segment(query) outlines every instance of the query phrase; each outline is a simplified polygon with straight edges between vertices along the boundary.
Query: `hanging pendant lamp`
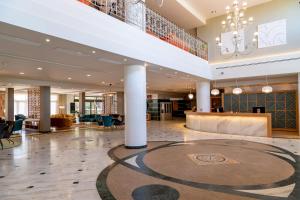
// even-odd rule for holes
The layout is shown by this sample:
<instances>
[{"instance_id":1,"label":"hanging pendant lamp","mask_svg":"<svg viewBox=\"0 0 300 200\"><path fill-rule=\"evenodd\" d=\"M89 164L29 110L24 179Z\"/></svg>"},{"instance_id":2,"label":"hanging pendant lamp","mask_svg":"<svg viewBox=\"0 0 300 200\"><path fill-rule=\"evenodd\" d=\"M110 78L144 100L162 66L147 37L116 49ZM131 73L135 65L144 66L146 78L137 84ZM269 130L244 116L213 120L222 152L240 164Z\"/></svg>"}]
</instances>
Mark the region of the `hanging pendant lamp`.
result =
<instances>
[{"instance_id":1,"label":"hanging pendant lamp","mask_svg":"<svg viewBox=\"0 0 300 200\"><path fill-rule=\"evenodd\" d=\"M238 95L242 94L243 90L239 87L238 88L238 83L236 79L236 88L233 89L233 94Z\"/></svg>"},{"instance_id":2,"label":"hanging pendant lamp","mask_svg":"<svg viewBox=\"0 0 300 200\"><path fill-rule=\"evenodd\" d=\"M211 95L216 96L220 94L220 92L218 88L217 90L217 85L215 80L215 85L213 89L211 91Z\"/></svg>"},{"instance_id":3,"label":"hanging pendant lamp","mask_svg":"<svg viewBox=\"0 0 300 200\"><path fill-rule=\"evenodd\" d=\"M268 94L268 93L272 93L273 92L273 88L270 86L269 86L268 82L268 78L266 75L266 86L263 86L262 88L262 92Z\"/></svg>"}]
</instances>

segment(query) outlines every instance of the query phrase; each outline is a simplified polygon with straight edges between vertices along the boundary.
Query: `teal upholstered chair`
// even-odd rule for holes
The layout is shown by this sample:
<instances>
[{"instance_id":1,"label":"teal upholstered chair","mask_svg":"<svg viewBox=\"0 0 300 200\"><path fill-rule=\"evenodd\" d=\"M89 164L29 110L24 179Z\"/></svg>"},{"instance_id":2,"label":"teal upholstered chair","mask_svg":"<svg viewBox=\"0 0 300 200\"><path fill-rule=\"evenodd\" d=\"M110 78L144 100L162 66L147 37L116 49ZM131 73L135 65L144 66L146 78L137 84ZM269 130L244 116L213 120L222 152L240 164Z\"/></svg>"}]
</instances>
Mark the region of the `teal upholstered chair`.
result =
<instances>
[{"instance_id":1,"label":"teal upholstered chair","mask_svg":"<svg viewBox=\"0 0 300 200\"><path fill-rule=\"evenodd\" d=\"M114 124L112 116L102 116L103 126L106 127L112 127Z\"/></svg>"},{"instance_id":2,"label":"teal upholstered chair","mask_svg":"<svg viewBox=\"0 0 300 200\"><path fill-rule=\"evenodd\" d=\"M22 132L23 122L23 120L21 119L19 119L15 121L13 129L13 132L20 131Z\"/></svg>"},{"instance_id":3,"label":"teal upholstered chair","mask_svg":"<svg viewBox=\"0 0 300 200\"><path fill-rule=\"evenodd\" d=\"M26 116L22 114L18 114L16 115L15 116L15 120L23 119L22 120L24 121L26 118Z\"/></svg>"}]
</instances>

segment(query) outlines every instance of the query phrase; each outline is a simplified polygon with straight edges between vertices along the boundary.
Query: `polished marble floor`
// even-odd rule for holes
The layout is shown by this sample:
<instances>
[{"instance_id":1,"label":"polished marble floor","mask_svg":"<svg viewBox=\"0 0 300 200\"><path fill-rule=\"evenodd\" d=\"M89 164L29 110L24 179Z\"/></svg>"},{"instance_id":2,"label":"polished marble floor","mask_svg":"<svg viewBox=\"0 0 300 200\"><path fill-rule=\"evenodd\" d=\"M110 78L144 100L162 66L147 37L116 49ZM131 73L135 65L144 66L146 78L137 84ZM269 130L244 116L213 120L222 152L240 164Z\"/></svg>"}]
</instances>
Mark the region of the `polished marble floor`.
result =
<instances>
[{"instance_id":1,"label":"polished marble floor","mask_svg":"<svg viewBox=\"0 0 300 200\"><path fill-rule=\"evenodd\" d=\"M96 186L96 182L99 175L106 167L114 163L114 160L109 157L108 153L112 148L122 144L124 139L123 130L105 131L89 128L82 129L76 128L75 130L48 134L31 135L22 137L22 145L12 149L5 149L0 152L0 200L13 200L18 199L22 200L47 199L85 199L92 200L100 199ZM157 122L153 121L148 123L148 141L172 141L183 142L216 139L251 141L275 146L287 150L295 155L300 155L300 139L265 138L237 136L206 133L201 133L184 128L184 122L180 121L162 122Z\"/></svg>"}]
</instances>

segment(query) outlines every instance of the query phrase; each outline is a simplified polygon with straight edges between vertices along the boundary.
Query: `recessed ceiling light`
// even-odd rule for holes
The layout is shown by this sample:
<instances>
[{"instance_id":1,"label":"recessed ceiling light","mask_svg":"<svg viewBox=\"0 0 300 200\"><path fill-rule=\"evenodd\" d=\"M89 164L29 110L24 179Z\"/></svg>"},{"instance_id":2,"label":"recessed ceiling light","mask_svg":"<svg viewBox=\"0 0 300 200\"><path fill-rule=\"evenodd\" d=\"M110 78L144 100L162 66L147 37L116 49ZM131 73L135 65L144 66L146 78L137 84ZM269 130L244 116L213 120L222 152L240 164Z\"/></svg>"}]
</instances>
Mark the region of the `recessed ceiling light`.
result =
<instances>
[{"instance_id":1,"label":"recessed ceiling light","mask_svg":"<svg viewBox=\"0 0 300 200\"><path fill-rule=\"evenodd\" d=\"M51 40L49 38L46 38L45 40L48 44Z\"/></svg>"},{"instance_id":2,"label":"recessed ceiling light","mask_svg":"<svg viewBox=\"0 0 300 200\"><path fill-rule=\"evenodd\" d=\"M69 77L68 76L68 80L71 80L73 78Z\"/></svg>"},{"instance_id":3,"label":"recessed ceiling light","mask_svg":"<svg viewBox=\"0 0 300 200\"><path fill-rule=\"evenodd\" d=\"M18 73L21 75L22 75L26 74L23 72Z\"/></svg>"},{"instance_id":4,"label":"recessed ceiling light","mask_svg":"<svg viewBox=\"0 0 300 200\"><path fill-rule=\"evenodd\" d=\"M120 79L121 82L124 82L124 79Z\"/></svg>"},{"instance_id":5,"label":"recessed ceiling light","mask_svg":"<svg viewBox=\"0 0 300 200\"><path fill-rule=\"evenodd\" d=\"M87 77L91 77L91 75L90 74L86 74Z\"/></svg>"},{"instance_id":6,"label":"recessed ceiling light","mask_svg":"<svg viewBox=\"0 0 300 200\"><path fill-rule=\"evenodd\" d=\"M37 70L43 70L43 68L42 67L38 67Z\"/></svg>"},{"instance_id":7,"label":"recessed ceiling light","mask_svg":"<svg viewBox=\"0 0 300 200\"><path fill-rule=\"evenodd\" d=\"M97 52L93 50L92 53L95 54Z\"/></svg>"}]
</instances>

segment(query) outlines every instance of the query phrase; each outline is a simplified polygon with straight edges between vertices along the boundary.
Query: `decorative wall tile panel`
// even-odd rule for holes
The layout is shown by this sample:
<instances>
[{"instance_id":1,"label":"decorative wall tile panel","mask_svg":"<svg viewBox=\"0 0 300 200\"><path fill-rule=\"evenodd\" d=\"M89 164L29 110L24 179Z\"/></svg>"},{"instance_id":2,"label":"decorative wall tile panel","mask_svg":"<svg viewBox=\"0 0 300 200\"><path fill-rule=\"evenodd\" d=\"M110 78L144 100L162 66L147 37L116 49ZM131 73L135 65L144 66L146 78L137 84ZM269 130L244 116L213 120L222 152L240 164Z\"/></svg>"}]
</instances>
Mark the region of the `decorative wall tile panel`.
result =
<instances>
[{"instance_id":1,"label":"decorative wall tile panel","mask_svg":"<svg viewBox=\"0 0 300 200\"><path fill-rule=\"evenodd\" d=\"M266 112L268 112L275 111L275 102L266 102Z\"/></svg>"},{"instance_id":2,"label":"decorative wall tile panel","mask_svg":"<svg viewBox=\"0 0 300 200\"><path fill-rule=\"evenodd\" d=\"M224 111L226 112L230 112L232 109L231 105L232 103L231 98L231 94L225 94L224 97Z\"/></svg>"},{"instance_id":3,"label":"decorative wall tile panel","mask_svg":"<svg viewBox=\"0 0 300 200\"><path fill-rule=\"evenodd\" d=\"M28 89L28 114L29 118L38 119L40 119L40 89L38 88L32 88Z\"/></svg>"},{"instance_id":4,"label":"decorative wall tile panel","mask_svg":"<svg viewBox=\"0 0 300 200\"><path fill-rule=\"evenodd\" d=\"M285 102L283 101L276 101L276 110L279 111L284 111L285 109Z\"/></svg>"},{"instance_id":5,"label":"decorative wall tile panel","mask_svg":"<svg viewBox=\"0 0 300 200\"><path fill-rule=\"evenodd\" d=\"M232 111L235 112L239 112L239 95L232 95Z\"/></svg>"},{"instance_id":6,"label":"decorative wall tile panel","mask_svg":"<svg viewBox=\"0 0 300 200\"><path fill-rule=\"evenodd\" d=\"M276 101L278 102L279 101L283 101L284 103L285 99L286 93L277 93L276 96Z\"/></svg>"},{"instance_id":7,"label":"decorative wall tile panel","mask_svg":"<svg viewBox=\"0 0 300 200\"><path fill-rule=\"evenodd\" d=\"M258 94L257 97L257 106L264 107L266 107L266 95L264 94Z\"/></svg>"},{"instance_id":8,"label":"decorative wall tile panel","mask_svg":"<svg viewBox=\"0 0 300 200\"><path fill-rule=\"evenodd\" d=\"M256 102L257 100L257 94L248 94L248 102Z\"/></svg>"},{"instance_id":9,"label":"decorative wall tile panel","mask_svg":"<svg viewBox=\"0 0 300 200\"><path fill-rule=\"evenodd\" d=\"M295 124L297 124L296 121L297 120L286 120L286 128L292 129L296 129L297 127L297 125Z\"/></svg>"},{"instance_id":10,"label":"decorative wall tile panel","mask_svg":"<svg viewBox=\"0 0 300 200\"><path fill-rule=\"evenodd\" d=\"M297 122L298 118L297 113L297 98L295 90L290 92L266 94L258 93L260 94L244 94L240 95L226 94L224 96L224 110L227 112L231 111L236 112L252 112L252 108L256 106L262 106L266 108L266 112L272 114L272 124L273 128L280 128L297 129ZM247 97L247 100L244 99Z\"/></svg>"},{"instance_id":11,"label":"decorative wall tile panel","mask_svg":"<svg viewBox=\"0 0 300 200\"><path fill-rule=\"evenodd\" d=\"M248 112L253 112L253 107L256 107L257 106L256 102L248 102Z\"/></svg>"},{"instance_id":12,"label":"decorative wall tile panel","mask_svg":"<svg viewBox=\"0 0 300 200\"><path fill-rule=\"evenodd\" d=\"M275 94L273 93L269 94L266 95L266 100L267 102L271 101L275 101Z\"/></svg>"}]
</instances>

